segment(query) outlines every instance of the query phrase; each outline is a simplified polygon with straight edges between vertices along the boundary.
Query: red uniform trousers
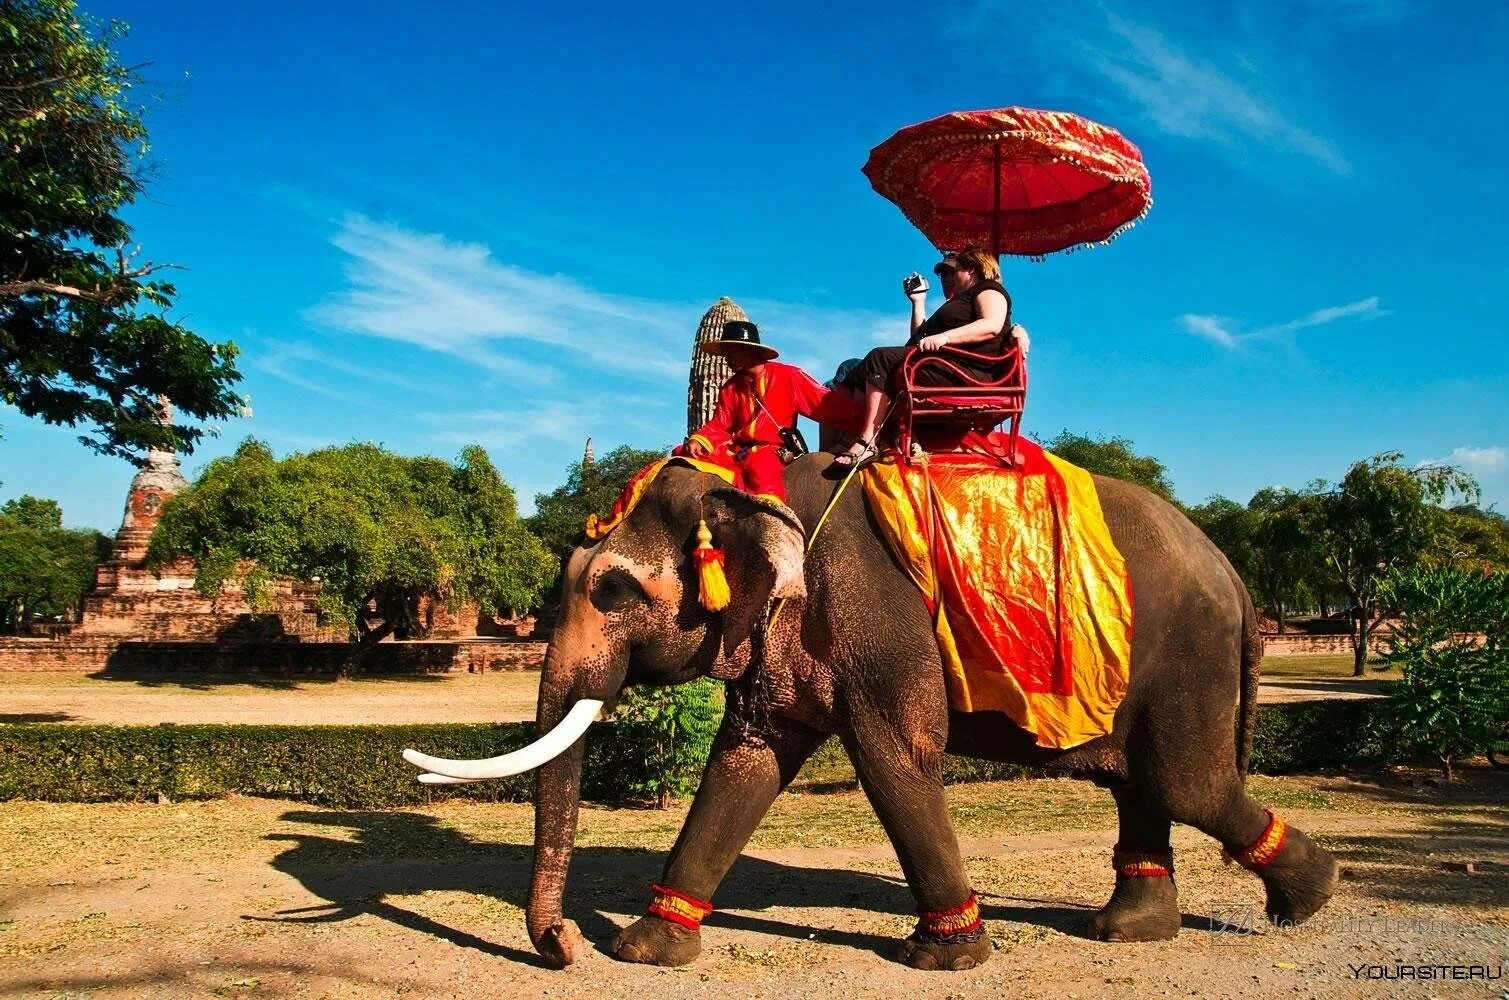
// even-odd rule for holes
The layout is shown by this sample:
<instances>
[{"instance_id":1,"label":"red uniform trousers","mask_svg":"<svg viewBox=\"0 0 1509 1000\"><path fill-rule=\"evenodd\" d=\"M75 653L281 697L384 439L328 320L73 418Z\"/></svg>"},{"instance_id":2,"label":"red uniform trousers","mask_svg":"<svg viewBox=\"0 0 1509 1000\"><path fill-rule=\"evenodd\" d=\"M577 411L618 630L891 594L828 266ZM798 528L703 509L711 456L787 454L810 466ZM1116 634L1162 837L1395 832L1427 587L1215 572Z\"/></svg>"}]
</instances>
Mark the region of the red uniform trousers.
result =
<instances>
[{"instance_id":1,"label":"red uniform trousers","mask_svg":"<svg viewBox=\"0 0 1509 1000\"><path fill-rule=\"evenodd\" d=\"M778 445L759 443L748 446L729 441L701 457L728 470L734 475L733 485L747 492L772 498L782 503L786 502L784 475L785 464L780 458ZM686 455L688 451L684 445L674 449L673 454Z\"/></svg>"}]
</instances>

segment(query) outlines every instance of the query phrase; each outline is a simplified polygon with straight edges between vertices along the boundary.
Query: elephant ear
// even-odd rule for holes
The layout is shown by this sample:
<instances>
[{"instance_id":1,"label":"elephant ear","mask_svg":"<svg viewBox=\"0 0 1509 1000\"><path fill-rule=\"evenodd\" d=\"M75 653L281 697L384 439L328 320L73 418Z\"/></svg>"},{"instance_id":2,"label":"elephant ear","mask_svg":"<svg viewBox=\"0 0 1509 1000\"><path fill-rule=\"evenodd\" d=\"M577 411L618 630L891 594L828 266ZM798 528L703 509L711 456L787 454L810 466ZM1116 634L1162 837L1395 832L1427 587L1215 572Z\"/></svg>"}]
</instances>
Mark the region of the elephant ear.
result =
<instances>
[{"instance_id":1,"label":"elephant ear","mask_svg":"<svg viewBox=\"0 0 1509 1000\"><path fill-rule=\"evenodd\" d=\"M739 651L749 642L770 600L800 598L806 595L804 568L806 544L805 530L794 512L784 505L731 487L709 491L703 502L714 505L714 544L725 551L725 571L729 580L730 602L721 613L722 625L721 654L711 673L724 680L738 678L748 666L749 650Z\"/></svg>"}]
</instances>

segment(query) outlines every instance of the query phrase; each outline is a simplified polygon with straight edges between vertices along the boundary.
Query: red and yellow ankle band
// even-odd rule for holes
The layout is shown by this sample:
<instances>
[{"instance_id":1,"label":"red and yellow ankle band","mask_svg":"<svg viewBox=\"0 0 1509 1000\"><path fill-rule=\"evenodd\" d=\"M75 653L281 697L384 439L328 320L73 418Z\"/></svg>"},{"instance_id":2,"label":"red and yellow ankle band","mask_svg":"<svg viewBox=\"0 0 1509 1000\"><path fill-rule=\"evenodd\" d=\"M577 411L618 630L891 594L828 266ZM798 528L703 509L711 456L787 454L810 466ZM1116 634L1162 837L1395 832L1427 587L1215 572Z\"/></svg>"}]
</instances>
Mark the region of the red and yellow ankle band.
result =
<instances>
[{"instance_id":1,"label":"red and yellow ankle band","mask_svg":"<svg viewBox=\"0 0 1509 1000\"><path fill-rule=\"evenodd\" d=\"M1284 820L1271 810L1265 810L1269 818L1267 825L1261 835L1243 851L1233 856L1233 860L1250 870L1257 871L1272 862L1284 845L1287 835L1287 825Z\"/></svg>"},{"instance_id":2,"label":"red and yellow ankle band","mask_svg":"<svg viewBox=\"0 0 1509 1000\"><path fill-rule=\"evenodd\" d=\"M914 935L931 939L955 939L962 936L973 937L978 935L984 928L976 895L972 892L964 902L948 910L919 912L919 920Z\"/></svg>"},{"instance_id":3,"label":"red and yellow ankle band","mask_svg":"<svg viewBox=\"0 0 1509 1000\"><path fill-rule=\"evenodd\" d=\"M1173 873L1173 855L1171 848L1155 849L1117 844L1113 851L1112 864L1119 876L1128 877L1171 877Z\"/></svg>"},{"instance_id":4,"label":"red and yellow ankle band","mask_svg":"<svg viewBox=\"0 0 1509 1000\"><path fill-rule=\"evenodd\" d=\"M690 930L699 930L701 921L714 911L712 904L662 885L654 884L652 888L652 896L646 912L653 915L676 923Z\"/></svg>"}]
</instances>

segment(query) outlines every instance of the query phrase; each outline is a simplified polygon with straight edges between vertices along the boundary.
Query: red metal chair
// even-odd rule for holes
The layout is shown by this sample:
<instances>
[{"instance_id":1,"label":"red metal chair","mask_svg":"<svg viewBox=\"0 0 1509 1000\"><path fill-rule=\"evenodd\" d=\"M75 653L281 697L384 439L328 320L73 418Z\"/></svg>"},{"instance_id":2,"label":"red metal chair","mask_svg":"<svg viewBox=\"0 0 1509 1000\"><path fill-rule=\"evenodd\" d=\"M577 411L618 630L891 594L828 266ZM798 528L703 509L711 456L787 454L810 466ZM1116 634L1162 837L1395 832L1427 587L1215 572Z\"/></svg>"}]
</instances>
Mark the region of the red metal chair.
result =
<instances>
[{"instance_id":1,"label":"red metal chair","mask_svg":"<svg viewBox=\"0 0 1509 1000\"><path fill-rule=\"evenodd\" d=\"M1019 433L1027 386L1027 365L1019 350L1015 346L1002 355L988 355L946 346L935 353L912 349L898 370L895 401L898 445L904 461L909 461L918 425L955 431L961 435L971 430L985 432L1008 422L1008 447L1002 459L1009 463L1016 462ZM926 369L944 372L954 385L917 385L917 373ZM987 365L999 373L995 379L983 380L959 366L958 359Z\"/></svg>"}]
</instances>

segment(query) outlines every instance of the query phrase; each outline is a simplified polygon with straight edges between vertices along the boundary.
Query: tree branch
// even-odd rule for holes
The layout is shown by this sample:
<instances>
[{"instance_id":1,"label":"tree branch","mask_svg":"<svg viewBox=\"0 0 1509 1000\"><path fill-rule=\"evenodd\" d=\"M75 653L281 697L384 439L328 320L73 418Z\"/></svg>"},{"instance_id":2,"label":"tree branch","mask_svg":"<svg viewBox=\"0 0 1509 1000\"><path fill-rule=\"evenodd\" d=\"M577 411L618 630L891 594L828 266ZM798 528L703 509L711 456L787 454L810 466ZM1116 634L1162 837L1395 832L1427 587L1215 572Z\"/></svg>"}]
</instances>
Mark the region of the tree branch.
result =
<instances>
[{"instance_id":1,"label":"tree branch","mask_svg":"<svg viewBox=\"0 0 1509 1000\"><path fill-rule=\"evenodd\" d=\"M122 257L120 268L106 287L85 288L37 279L29 279L0 283L0 296L20 296L30 294L50 294L108 305L134 291L130 283L138 279L166 269L182 269L180 265L147 263L136 269L127 269Z\"/></svg>"}]
</instances>

